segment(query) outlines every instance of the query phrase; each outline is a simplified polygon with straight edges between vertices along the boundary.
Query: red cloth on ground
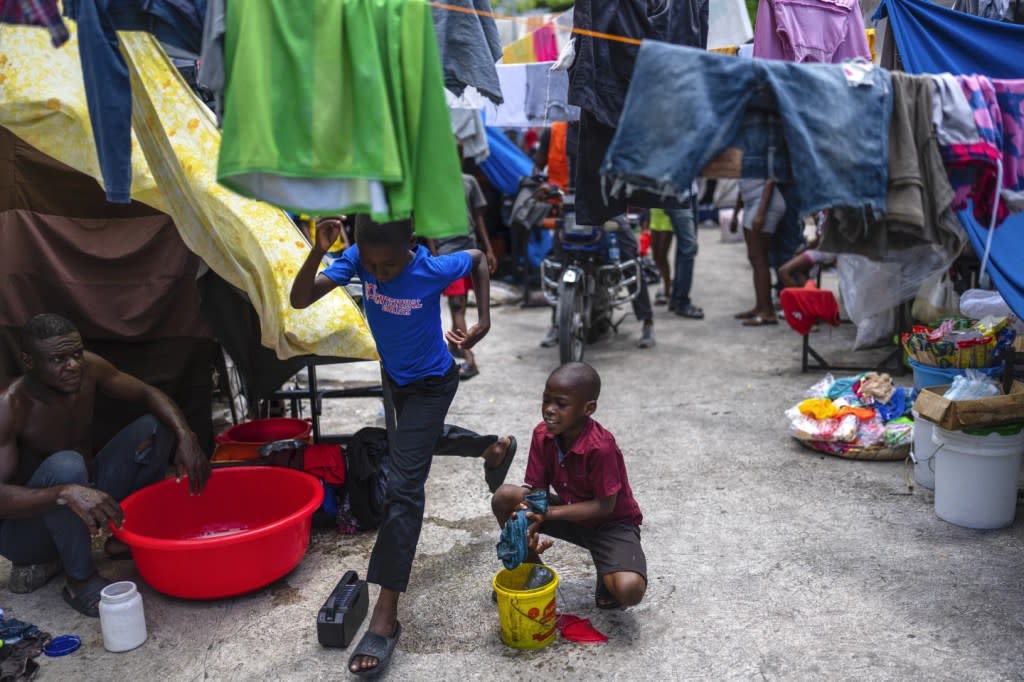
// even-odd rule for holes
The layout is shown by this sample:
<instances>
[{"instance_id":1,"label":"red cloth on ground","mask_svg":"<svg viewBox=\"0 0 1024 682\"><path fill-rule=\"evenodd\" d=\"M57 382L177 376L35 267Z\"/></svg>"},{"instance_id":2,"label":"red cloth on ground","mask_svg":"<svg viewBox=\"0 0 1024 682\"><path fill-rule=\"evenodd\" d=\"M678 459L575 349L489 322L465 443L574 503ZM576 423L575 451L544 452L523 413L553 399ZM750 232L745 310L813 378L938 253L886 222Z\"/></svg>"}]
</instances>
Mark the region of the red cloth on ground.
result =
<instances>
[{"instance_id":1,"label":"red cloth on ground","mask_svg":"<svg viewBox=\"0 0 1024 682\"><path fill-rule=\"evenodd\" d=\"M555 624L564 640L579 643L604 643L608 641L608 637L594 628L589 620L570 614L564 614L559 616Z\"/></svg>"},{"instance_id":2,"label":"red cloth on ground","mask_svg":"<svg viewBox=\"0 0 1024 682\"><path fill-rule=\"evenodd\" d=\"M839 307L834 295L831 291L819 289L813 281L808 281L804 288L791 288L783 289L780 293L780 300L786 320L793 329L802 336L806 336L817 322L821 321L833 326L840 326Z\"/></svg>"},{"instance_id":3,"label":"red cloth on ground","mask_svg":"<svg viewBox=\"0 0 1024 682\"><path fill-rule=\"evenodd\" d=\"M340 446L335 444L317 444L307 446L304 452L304 462L303 467L306 472L321 479L330 486L342 486L345 482L346 473L344 457Z\"/></svg>"}]
</instances>

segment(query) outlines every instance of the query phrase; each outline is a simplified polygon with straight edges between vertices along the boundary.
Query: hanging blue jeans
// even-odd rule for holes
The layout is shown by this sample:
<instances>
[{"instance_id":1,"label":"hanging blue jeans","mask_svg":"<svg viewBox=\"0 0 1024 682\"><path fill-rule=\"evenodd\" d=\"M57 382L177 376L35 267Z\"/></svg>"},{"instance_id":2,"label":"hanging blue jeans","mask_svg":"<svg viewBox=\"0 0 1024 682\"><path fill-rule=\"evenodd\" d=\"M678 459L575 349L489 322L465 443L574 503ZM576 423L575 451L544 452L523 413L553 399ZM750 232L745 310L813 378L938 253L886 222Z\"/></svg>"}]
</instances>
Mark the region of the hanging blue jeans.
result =
<instances>
[{"instance_id":1,"label":"hanging blue jeans","mask_svg":"<svg viewBox=\"0 0 1024 682\"><path fill-rule=\"evenodd\" d=\"M201 40L206 0L64 0L64 16L77 21L77 35L83 79L93 135L108 201L123 204L130 203L131 173L131 123L132 101L129 71L120 50L116 30L142 30L152 32L158 40L198 54L201 48Z\"/></svg>"},{"instance_id":2,"label":"hanging blue jeans","mask_svg":"<svg viewBox=\"0 0 1024 682\"><path fill-rule=\"evenodd\" d=\"M884 213L888 175L888 128L892 110L891 79L887 71L871 67L851 84L844 72L845 65L795 64L770 60L745 60L657 42L645 42L640 49L622 117L601 170L613 194L627 194L637 189L670 196L683 196L711 159L729 147L738 147L743 152L742 177L772 178L780 182L794 181L799 195L798 211L805 215L833 206L863 207Z\"/></svg>"}]
</instances>

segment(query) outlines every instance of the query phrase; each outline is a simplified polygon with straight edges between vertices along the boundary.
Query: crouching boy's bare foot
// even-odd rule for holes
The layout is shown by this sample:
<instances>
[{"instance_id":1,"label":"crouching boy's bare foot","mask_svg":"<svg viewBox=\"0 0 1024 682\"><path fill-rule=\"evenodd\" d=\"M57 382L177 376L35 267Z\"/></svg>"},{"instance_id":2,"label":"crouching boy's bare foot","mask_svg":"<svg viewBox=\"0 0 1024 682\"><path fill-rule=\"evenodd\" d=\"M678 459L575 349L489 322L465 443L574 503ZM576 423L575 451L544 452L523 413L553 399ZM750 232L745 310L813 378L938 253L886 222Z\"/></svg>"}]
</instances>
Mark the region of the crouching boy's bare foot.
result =
<instances>
[{"instance_id":1,"label":"crouching boy's bare foot","mask_svg":"<svg viewBox=\"0 0 1024 682\"><path fill-rule=\"evenodd\" d=\"M595 605L600 609L607 610L624 608L637 605L642 601L646 591L646 581L641 574L631 571L619 571L598 577L597 585L595 593Z\"/></svg>"}]
</instances>

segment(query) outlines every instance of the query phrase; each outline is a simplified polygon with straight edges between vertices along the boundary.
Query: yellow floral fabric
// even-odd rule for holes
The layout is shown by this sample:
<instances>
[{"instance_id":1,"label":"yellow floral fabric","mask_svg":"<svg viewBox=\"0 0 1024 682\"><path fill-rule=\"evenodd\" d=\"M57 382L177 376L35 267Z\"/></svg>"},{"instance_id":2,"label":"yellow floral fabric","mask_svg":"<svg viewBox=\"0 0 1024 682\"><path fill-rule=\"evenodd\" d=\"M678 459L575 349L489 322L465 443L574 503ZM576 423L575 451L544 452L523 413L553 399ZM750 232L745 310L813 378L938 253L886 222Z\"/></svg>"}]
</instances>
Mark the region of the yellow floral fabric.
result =
<instances>
[{"instance_id":1,"label":"yellow floral fabric","mask_svg":"<svg viewBox=\"0 0 1024 682\"><path fill-rule=\"evenodd\" d=\"M131 73L133 90L132 197L172 216L185 244L223 278L247 293L259 316L263 343L282 358L306 354L372 360L377 359L374 342L361 312L346 292L340 288L304 311L292 309L288 301L291 283L310 247L285 213L262 202L246 199L219 186L215 178L220 136L211 112L196 98L154 38L145 32L120 32L121 46ZM87 109L74 23L68 22L73 38L60 49L51 47L47 31L31 27L3 26L0 32L0 124L41 151L102 182Z\"/></svg>"}]
</instances>

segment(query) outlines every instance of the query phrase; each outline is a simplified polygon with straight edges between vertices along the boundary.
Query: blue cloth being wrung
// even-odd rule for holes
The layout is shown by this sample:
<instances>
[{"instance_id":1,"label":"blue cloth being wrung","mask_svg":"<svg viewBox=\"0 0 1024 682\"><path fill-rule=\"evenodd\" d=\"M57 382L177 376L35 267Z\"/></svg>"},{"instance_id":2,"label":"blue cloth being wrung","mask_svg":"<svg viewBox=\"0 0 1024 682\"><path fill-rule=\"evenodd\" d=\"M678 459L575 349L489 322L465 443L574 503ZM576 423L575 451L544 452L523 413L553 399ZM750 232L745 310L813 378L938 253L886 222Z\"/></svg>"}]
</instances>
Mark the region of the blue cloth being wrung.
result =
<instances>
[{"instance_id":1,"label":"blue cloth being wrung","mask_svg":"<svg viewBox=\"0 0 1024 682\"><path fill-rule=\"evenodd\" d=\"M506 569L513 570L527 559L528 551L528 535L527 530L530 523L527 517L528 510L519 510L505 525L502 530L496 547L497 555ZM548 511L548 500L546 491L536 491L526 495L524 501L532 512L543 514Z\"/></svg>"}]
</instances>

